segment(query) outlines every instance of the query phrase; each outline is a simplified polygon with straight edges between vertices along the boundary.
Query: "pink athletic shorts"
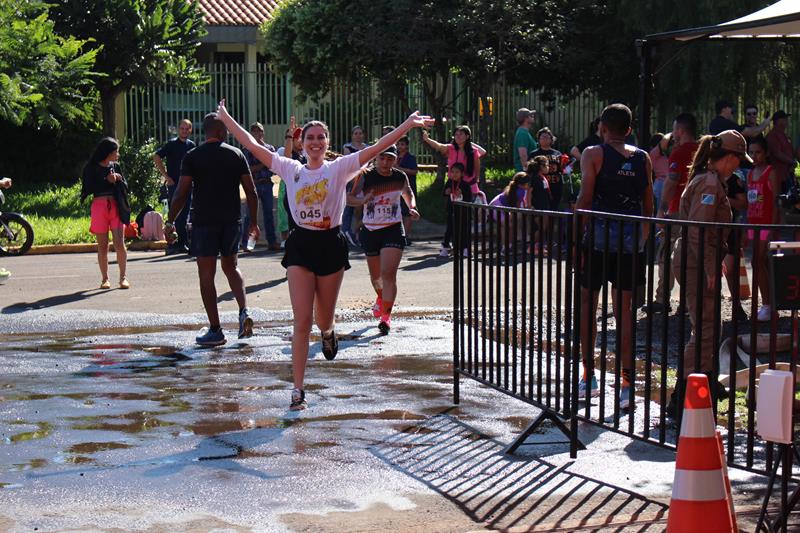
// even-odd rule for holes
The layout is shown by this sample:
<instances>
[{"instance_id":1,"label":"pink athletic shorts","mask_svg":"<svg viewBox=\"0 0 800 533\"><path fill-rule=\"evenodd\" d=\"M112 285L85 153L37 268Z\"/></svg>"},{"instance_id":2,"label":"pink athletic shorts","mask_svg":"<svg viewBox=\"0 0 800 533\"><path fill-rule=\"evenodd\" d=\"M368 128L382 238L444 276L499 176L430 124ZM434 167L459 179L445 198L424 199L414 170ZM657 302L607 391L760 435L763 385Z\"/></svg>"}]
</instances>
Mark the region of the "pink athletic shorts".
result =
<instances>
[{"instance_id":1,"label":"pink athletic shorts","mask_svg":"<svg viewBox=\"0 0 800 533\"><path fill-rule=\"evenodd\" d=\"M94 234L99 234L106 233L110 230L125 228L119 217L116 201L110 196L101 196L94 199L91 205L91 217L90 232Z\"/></svg>"},{"instance_id":2,"label":"pink athletic shorts","mask_svg":"<svg viewBox=\"0 0 800 533\"><path fill-rule=\"evenodd\" d=\"M771 236L771 230L761 229L760 232L760 239L763 243L763 241L769 241ZM750 229L747 232L748 239L751 241L755 241L755 234L756 230Z\"/></svg>"}]
</instances>

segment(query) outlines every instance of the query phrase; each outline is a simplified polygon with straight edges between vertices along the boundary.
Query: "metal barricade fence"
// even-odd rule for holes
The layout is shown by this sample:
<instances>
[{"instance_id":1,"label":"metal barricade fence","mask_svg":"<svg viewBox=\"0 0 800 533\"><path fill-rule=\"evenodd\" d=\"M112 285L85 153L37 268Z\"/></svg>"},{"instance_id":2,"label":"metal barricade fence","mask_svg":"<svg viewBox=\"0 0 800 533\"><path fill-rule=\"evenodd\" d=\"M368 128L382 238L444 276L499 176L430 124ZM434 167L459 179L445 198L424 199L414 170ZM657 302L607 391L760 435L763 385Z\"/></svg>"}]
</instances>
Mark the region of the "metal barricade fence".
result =
<instances>
[{"instance_id":1,"label":"metal barricade fence","mask_svg":"<svg viewBox=\"0 0 800 533\"><path fill-rule=\"evenodd\" d=\"M756 388L759 372L788 362L788 351L799 342L787 319L773 312L769 322L758 323L756 296L760 291L767 262L759 260L769 238L775 240L780 233L797 231L799 227L704 223L579 211L574 214L458 203L454 207L454 394L458 403L460 377L467 377L540 408L544 412L508 449L514 451L543 418L553 420L569 437L573 457L581 446L579 420L658 445L675 448L682 409L682 377L699 370L711 375L718 424L725 428L726 460L732 466L760 473L768 472L773 460L772 447L759 439L755 431ZM740 271L746 254L752 259L752 295L749 322L740 319ZM633 393L627 409L620 394L629 385ZM587 398L579 398L579 380L587 378ZM591 376L597 377L596 395L592 395ZM672 288L669 273L674 272L676 287ZM733 282L726 289L726 270ZM699 324L693 336L692 322Z\"/></svg>"}]
</instances>

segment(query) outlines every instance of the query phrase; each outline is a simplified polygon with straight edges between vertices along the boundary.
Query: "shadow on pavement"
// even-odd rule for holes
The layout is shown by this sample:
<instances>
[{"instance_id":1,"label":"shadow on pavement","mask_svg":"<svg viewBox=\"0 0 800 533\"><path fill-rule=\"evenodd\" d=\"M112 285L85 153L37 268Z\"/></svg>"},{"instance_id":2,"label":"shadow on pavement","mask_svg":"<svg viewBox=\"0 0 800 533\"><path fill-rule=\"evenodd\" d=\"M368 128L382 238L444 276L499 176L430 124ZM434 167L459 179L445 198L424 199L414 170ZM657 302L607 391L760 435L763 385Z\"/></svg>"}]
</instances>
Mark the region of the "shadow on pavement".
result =
<instances>
[{"instance_id":1,"label":"shadow on pavement","mask_svg":"<svg viewBox=\"0 0 800 533\"><path fill-rule=\"evenodd\" d=\"M258 292L258 291L275 287L288 281L286 277L278 279L272 280L255 285L249 285L245 287L246 294L252 294ZM234 300L234 296L232 291L228 291L218 296L217 301L220 302Z\"/></svg>"},{"instance_id":2,"label":"shadow on pavement","mask_svg":"<svg viewBox=\"0 0 800 533\"><path fill-rule=\"evenodd\" d=\"M668 507L660 502L649 499L629 490L568 471L570 464L557 466L533 457L518 458L503 454L503 444L446 414L440 414L405 429L372 449L372 453L392 467L423 483L456 505L473 520L493 529L505 529L524 526L536 531L574 524L640 525L645 517L650 521L664 518Z\"/></svg>"},{"instance_id":3,"label":"shadow on pavement","mask_svg":"<svg viewBox=\"0 0 800 533\"><path fill-rule=\"evenodd\" d=\"M5 306L2 310L2 314L13 314L20 313L34 309L41 309L56 306L87 299L93 296L106 293L112 290L120 290L115 288L110 289L95 289L83 290L68 294L52 296L37 301L29 302L19 302Z\"/></svg>"},{"instance_id":4,"label":"shadow on pavement","mask_svg":"<svg viewBox=\"0 0 800 533\"><path fill-rule=\"evenodd\" d=\"M292 424L292 420L278 419L275 427L263 427L247 428L243 431L213 435L199 441L194 449L179 453L111 466L103 466L93 468L83 465L76 469L69 469L37 474L28 474L28 479L39 479L75 475L75 472L86 473L133 468L150 468L141 474L145 477L168 476L178 474L185 468L198 466L253 476L266 480L278 477L254 468L248 468L238 461L250 457L264 456L264 452L259 452L254 449L263 446L279 438L286 427Z\"/></svg>"},{"instance_id":5,"label":"shadow on pavement","mask_svg":"<svg viewBox=\"0 0 800 533\"><path fill-rule=\"evenodd\" d=\"M401 267L400 270L405 271L414 271L438 267L448 264L452 258L445 258L438 255L440 254L429 254L422 256L408 258L408 261L415 263Z\"/></svg>"}]
</instances>

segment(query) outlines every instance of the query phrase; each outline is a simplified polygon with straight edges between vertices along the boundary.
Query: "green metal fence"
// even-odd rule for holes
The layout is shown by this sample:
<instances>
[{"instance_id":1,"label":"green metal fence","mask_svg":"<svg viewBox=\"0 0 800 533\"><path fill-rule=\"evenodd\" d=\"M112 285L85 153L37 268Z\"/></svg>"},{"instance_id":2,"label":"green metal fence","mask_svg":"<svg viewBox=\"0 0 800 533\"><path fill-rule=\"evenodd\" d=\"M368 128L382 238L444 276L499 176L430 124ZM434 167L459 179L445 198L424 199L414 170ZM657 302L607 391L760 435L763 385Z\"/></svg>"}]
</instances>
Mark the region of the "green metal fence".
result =
<instances>
[{"instance_id":1,"label":"green metal fence","mask_svg":"<svg viewBox=\"0 0 800 533\"><path fill-rule=\"evenodd\" d=\"M215 109L219 98L226 97L231 114L244 124L257 120L265 125L265 140L273 144L281 144L291 115L295 115L299 124L311 119L324 120L331 128L332 146L338 150L348 140L352 126L359 125L365 128L367 140L379 137L381 126L396 125L404 120L408 112L401 99L385 97L373 81L354 84L336 83L321 100L300 101L289 77L277 74L267 64L259 64L255 71L247 71L243 64L208 64L206 68L211 82L198 93L179 88L171 82L134 88L125 95L126 136L138 141L152 136L161 142L176 135L178 121L188 117L195 125L194 138L200 138L202 117L208 112ZM494 162L511 164L511 145L516 127L515 115L518 108L527 107L539 110L538 126L548 125L559 138L556 146L565 151L585 137L589 122L598 115L604 104L588 93L569 99L549 98L537 91L521 89L498 81L491 90L493 116L478 117L478 99L457 76L452 76L449 85L450 96L446 111L448 137L456 125L468 123L477 139L481 119L488 122L488 148ZM405 88L405 96L411 108L429 112L420 85L412 83ZM434 162L431 152L422 145L420 137L416 134L412 139L412 150L424 164Z\"/></svg>"}]
</instances>

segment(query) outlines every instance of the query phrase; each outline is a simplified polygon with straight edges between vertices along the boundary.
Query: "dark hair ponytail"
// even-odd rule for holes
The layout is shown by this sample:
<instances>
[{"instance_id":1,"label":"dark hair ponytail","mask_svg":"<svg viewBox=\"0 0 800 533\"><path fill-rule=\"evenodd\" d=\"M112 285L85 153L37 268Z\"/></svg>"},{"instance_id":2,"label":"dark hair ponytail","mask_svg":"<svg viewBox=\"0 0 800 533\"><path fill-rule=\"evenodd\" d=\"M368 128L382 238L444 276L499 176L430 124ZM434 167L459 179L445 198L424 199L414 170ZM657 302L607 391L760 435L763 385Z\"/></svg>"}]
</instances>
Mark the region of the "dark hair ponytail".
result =
<instances>
[{"instance_id":1,"label":"dark hair ponytail","mask_svg":"<svg viewBox=\"0 0 800 533\"><path fill-rule=\"evenodd\" d=\"M707 171L709 162L714 162L721 159L730 152L722 148L722 139L716 135L703 135L700 140L699 145L689 169L687 182L691 182L697 174Z\"/></svg>"},{"instance_id":2,"label":"dark hair ponytail","mask_svg":"<svg viewBox=\"0 0 800 533\"><path fill-rule=\"evenodd\" d=\"M462 125L455 128L455 132L461 131L467 135L467 139L464 145L464 151L466 163L466 167L465 176L473 176L474 170L474 151L471 141L471 131L469 127L465 125ZM459 147L453 139L453 145L456 151L458 151Z\"/></svg>"}]
</instances>

